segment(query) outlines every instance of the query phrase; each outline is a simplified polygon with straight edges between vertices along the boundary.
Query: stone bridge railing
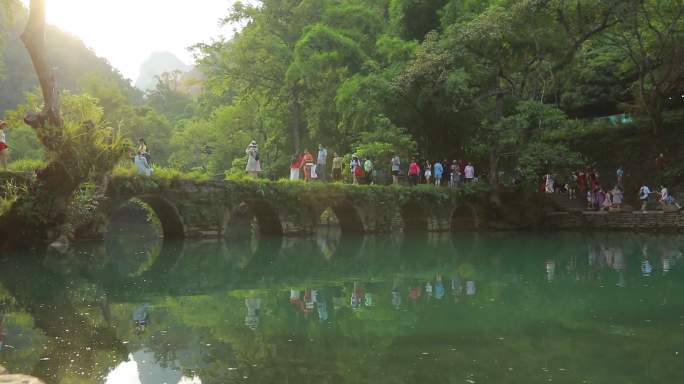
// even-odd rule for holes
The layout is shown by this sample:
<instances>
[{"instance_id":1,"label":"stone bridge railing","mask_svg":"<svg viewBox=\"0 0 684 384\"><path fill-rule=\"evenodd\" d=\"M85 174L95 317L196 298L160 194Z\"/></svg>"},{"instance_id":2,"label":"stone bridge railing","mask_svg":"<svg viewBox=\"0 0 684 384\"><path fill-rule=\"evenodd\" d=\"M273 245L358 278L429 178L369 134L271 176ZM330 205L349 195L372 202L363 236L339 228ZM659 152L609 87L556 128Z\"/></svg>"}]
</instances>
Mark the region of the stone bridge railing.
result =
<instances>
[{"instance_id":1,"label":"stone bridge railing","mask_svg":"<svg viewBox=\"0 0 684 384\"><path fill-rule=\"evenodd\" d=\"M245 218L255 218L260 231L268 234L301 235L312 233L320 225L322 213L328 209L333 211L343 232L372 233L382 233L396 231L425 231L442 232L460 228L475 229L486 226L488 214L486 207L488 194L483 184L457 190L424 186L414 188L290 182L246 181L220 181L160 180L152 178L133 177L129 178L114 178L109 181L106 191L106 198L100 208L100 230L104 230L108 215L133 198L144 202L152 208L160 220L165 237L187 238L220 237L229 233L232 225Z\"/></svg>"}]
</instances>

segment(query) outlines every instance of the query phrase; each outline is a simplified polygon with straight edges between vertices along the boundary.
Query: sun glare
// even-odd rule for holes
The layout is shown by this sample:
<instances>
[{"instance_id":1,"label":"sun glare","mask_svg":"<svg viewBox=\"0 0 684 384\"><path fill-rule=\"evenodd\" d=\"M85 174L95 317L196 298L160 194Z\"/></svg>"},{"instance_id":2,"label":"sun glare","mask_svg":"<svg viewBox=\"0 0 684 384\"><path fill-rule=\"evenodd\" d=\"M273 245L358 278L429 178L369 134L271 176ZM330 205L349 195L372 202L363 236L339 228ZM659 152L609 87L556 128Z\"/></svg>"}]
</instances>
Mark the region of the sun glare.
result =
<instances>
[{"instance_id":1,"label":"sun glare","mask_svg":"<svg viewBox=\"0 0 684 384\"><path fill-rule=\"evenodd\" d=\"M232 1L220 0L204 0L197 2L182 0L46 0L48 22L80 38L99 55L106 58L127 77L136 79L140 64L154 51L170 51L187 63L191 63L192 57L187 48L199 42L207 42L221 34L225 35L231 32L231 28L221 28L218 23L220 17L226 15ZM30 0L22 0L27 6Z\"/></svg>"}]
</instances>

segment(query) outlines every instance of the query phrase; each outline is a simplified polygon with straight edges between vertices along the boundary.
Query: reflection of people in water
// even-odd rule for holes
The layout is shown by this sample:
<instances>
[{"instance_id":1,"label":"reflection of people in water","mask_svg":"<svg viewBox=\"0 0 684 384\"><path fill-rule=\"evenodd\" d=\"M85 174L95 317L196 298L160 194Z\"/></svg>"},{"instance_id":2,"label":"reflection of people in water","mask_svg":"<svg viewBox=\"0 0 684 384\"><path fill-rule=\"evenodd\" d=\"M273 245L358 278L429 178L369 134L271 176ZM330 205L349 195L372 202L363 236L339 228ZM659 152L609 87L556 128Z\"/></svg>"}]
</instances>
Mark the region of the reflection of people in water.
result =
<instances>
[{"instance_id":1,"label":"reflection of people in water","mask_svg":"<svg viewBox=\"0 0 684 384\"><path fill-rule=\"evenodd\" d=\"M146 303L141 305L134 309L132 316L136 327L136 332L140 333L144 332L146 327L150 321L150 317L149 313L150 309L150 304Z\"/></svg>"},{"instance_id":2,"label":"reflection of people in water","mask_svg":"<svg viewBox=\"0 0 684 384\"><path fill-rule=\"evenodd\" d=\"M416 301L421 297L421 290L420 286L416 286L414 287L410 287L409 290L409 299L415 302Z\"/></svg>"},{"instance_id":3,"label":"reflection of people in water","mask_svg":"<svg viewBox=\"0 0 684 384\"><path fill-rule=\"evenodd\" d=\"M432 297L433 293L433 287L430 281L428 281L425 286L425 292L428 298L428 299Z\"/></svg>"},{"instance_id":4,"label":"reflection of people in water","mask_svg":"<svg viewBox=\"0 0 684 384\"><path fill-rule=\"evenodd\" d=\"M339 292L335 292L333 297L332 299L333 305L333 309L336 311L340 310L341 308L345 307L345 297L344 297L342 292L340 290Z\"/></svg>"},{"instance_id":5,"label":"reflection of people in water","mask_svg":"<svg viewBox=\"0 0 684 384\"><path fill-rule=\"evenodd\" d=\"M650 277L653 269L652 265L648 259L644 259L641 264L641 269L642 275L646 277Z\"/></svg>"},{"instance_id":6,"label":"reflection of people in water","mask_svg":"<svg viewBox=\"0 0 684 384\"><path fill-rule=\"evenodd\" d=\"M327 303L323 301L319 301L317 304L317 309L320 323L321 322L325 322L329 319L327 308Z\"/></svg>"},{"instance_id":7,"label":"reflection of people in water","mask_svg":"<svg viewBox=\"0 0 684 384\"><path fill-rule=\"evenodd\" d=\"M649 260L649 254L648 245L644 244L642 248L642 255L643 259L641 263L641 269L642 275L646 277L650 276L650 275L652 271L652 266Z\"/></svg>"},{"instance_id":8,"label":"reflection of people in water","mask_svg":"<svg viewBox=\"0 0 684 384\"><path fill-rule=\"evenodd\" d=\"M374 296L372 293L368 292L366 292L364 301L366 307L374 307L375 305Z\"/></svg>"},{"instance_id":9,"label":"reflection of people in water","mask_svg":"<svg viewBox=\"0 0 684 384\"><path fill-rule=\"evenodd\" d=\"M618 247L613 247L611 254L611 258L612 266L618 273L618 281L616 284L616 286L624 288L627 284L626 283L625 272L626 266L623 252L622 248Z\"/></svg>"},{"instance_id":10,"label":"reflection of people in water","mask_svg":"<svg viewBox=\"0 0 684 384\"><path fill-rule=\"evenodd\" d=\"M445 293L445 288L443 283L441 274L437 274L435 284L435 298L439 300L440 300L444 297Z\"/></svg>"},{"instance_id":11,"label":"reflection of people in water","mask_svg":"<svg viewBox=\"0 0 684 384\"><path fill-rule=\"evenodd\" d=\"M262 299L258 298L245 298L245 304L247 308L247 314L245 318L245 325L252 330L257 330L259 323L259 314L261 306Z\"/></svg>"},{"instance_id":12,"label":"reflection of people in water","mask_svg":"<svg viewBox=\"0 0 684 384\"><path fill-rule=\"evenodd\" d=\"M308 313L312 312L317 301L318 296L318 292L317 290L307 289L306 291L305 289L304 300L304 308L306 313Z\"/></svg>"},{"instance_id":13,"label":"reflection of people in water","mask_svg":"<svg viewBox=\"0 0 684 384\"><path fill-rule=\"evenodd\" d=\"M290 292L290 303L295 306L298 307L301 305L301 294L299 290L295 290L291 289Z\"/></svg>"},{"instance_id":14,"label":"reflection of people in water","mask_svg":"<svg viewBox=\"0 0 684 384\"><path fill-rule=\"evenodd\" d=\"M392 304L395 309L400 309L402 301L401 296L399 292L398 287L393 287L392 292Z\"/></svg>"},{"instance_id":15,"label":"reflection of people in water","mask_svg":"<svg viewBox=\"0 0 684 384\"><path fill-rule=\"evenodd\" d=\"M466 294L469 296L474 296L476 293L476 285L475 281L468 280L466 284Z\"/></svg>"},{"instance_id":16,"label":"reflection of people in water","mask_svg":"<svg viewBox=\"0 0 684 384\"><path fill-rule=\"evenodd\" d=\"M454 303L458 303L463 292L463 289L462 282L459 276L456 273L451 279L451 286L452 294L454 299Z\"/></svg>"},{"instance_id":17,"label":"reflection of people in water","mask_svg":"<svg viewBox=\"0 0 684 384\"><path fill-rule=\"evenodd\" d=\"M361 307L363 305L364 299L365 294L363 289L358 282L354 282L353 287L353 289L351 299L351 305L352 309L357 309Z\"/></svg>"},{"instance_id":18,"label":"reflection of people in water","mask_svg":"<svg viewBox=\"0 0 684 384\"><path fill-rule=\"evenodd\" d=\"M591 266L595 266L600 264L600 251L599 247L594 245L590 245L589 247L588 258L588 265Z\"/></svg>"},{"instance_id":19,"label":"reflection of people in water","mask_svg":"<svg viewBox=\"0 0 684 384\"><path fill-rule=\"evenodd\" d=\"M667 255L663 255L661 262L662 266L662 271L663 275L666 275L671 270L673 262L673 259Z\"/></svg>"},{"instance_id":20,"label":"reflection of people in water","mask_svg":"<svg viewBox=\"0 0 684 384\"><path fill-rule=\"evenodd\" d=\"M4 348L6 335L4 327L4 317L0 317L0 352L2 352Z\"/></svg>"},{"instance_id":21,"label":"reflection of people in water","mask_svg":"<svg viewBox=\"0 0 684 384\"><path fill-rule=\"evenodd\" d=\"M553 281L555 277L555 272L556 264L554 260L546 260L545 263L545 272L547 282L553 282Z\"/></svg>"},{"instance_id":22,"label":"reflection of people in water","mask_svg":"<svg viewBox=\"0 0 684 384\"><path fill-rule=\"evenodd\" d=\"M682 258L682 252L672 247L669 244L664 246L661 262L663 275L669 273L676 264L678 259Z\"/></svg>"},{"instance_id":23,"label":"reflection of people in water","mask_svg":"<svg viewBox=\"0 0 684 384\"><path fill-rule=\"evenodd\" d=\"M314 306L314 303L311 298L311 290L304 290L304 300L302 300L302 292L295 289L290 289L290 304L291 304L300 311L304 313L308 313L312 311Z\"/></svg>"},{"instance_id":24,"label":"reflection of people in water","mask_svg":"<svg viewBox=\"0 0 684 384\"><path fill-rule=\"evenodd\" d=\"M399 278L398 276L394 278L394 279L392 287L392 298L391 302L393 307L398 310L401 306L402 302L401 295L399 291Z\"/></svg>"}]
</instances>

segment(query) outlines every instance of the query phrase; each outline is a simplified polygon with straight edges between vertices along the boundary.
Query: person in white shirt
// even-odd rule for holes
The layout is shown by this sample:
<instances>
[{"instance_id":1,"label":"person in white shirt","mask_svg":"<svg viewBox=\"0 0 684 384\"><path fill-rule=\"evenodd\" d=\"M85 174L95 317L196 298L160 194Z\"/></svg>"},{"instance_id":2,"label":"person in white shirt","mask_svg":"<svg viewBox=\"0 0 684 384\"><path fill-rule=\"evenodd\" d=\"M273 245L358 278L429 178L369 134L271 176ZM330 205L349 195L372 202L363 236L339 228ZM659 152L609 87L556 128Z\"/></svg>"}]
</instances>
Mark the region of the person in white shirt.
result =
<instances>
[{"instance_id":1,"label":"person in white shirt","mask_svg":"<svg viewBox=\"0 0 684 384\"><path fill-rule=\"evenodd\" d=\"M465 176L465 181L468 183L473 181L475 177L475 170L474 166L470 163L468 163L464 170Z\"/></svg>"},{"instance_id":2,"label":"person in white shirt","mask_svg":"<svg viewBox=\"0 0 684 384\"><path fill-rule=\"evenodd\" d=\"M316 167L315 172L317 174L317 178L322 181L326 181L326 169L328 153L327 149L322 145L324 144L319 144L319 151L318 151Z\"/></svg>"},{"instance_id":3,"label":"person in white shirt","mask_svg":"<svg viewBox=\"0 0 684 384\"><path fill-rule=\"evenodd\" d=\"M550 194L554 193L554 180L551 174L546 174L545 179L545 192Z\"/></svg>"},{"instance_id":4,"label":"person in white shirt","mask_svg":"<svg viewBox=\"0 0 684 384\"><path fill-rule=\"evenodd\" d=\"M395 154L391 160L391 170L393 181L393 185L399 185L399 177L401 166L401 162L399 156Z\"/></svg>"},{"instance_id":5,"label":"person in white shirt","mask_svg":"<svg viewBox=\"0 0 684 384\"><path fill-rule=\"evenodd\" d=\"M7 170L7 147L5 129L7 128L7 124L4 120L0 120L0 169Z\"/></svg>"},{"instance_id":6,"label":"person in white shirt","mask_svg":"<svg viewBox=\"0 0 684 384\"><path fill-rule=\"evenodd\" d=\"M649 187L645 185L643 185L639 190L639 198L641 202L641 211L645 213L646 209L651 192Z\"/></svg>"},{"instance_id":7,"label":"person in white shirt","mask_svg":"<svg viewBox=\"0 0 684 384\"><path fill-rule=\"evenodd\" d=\"M671 195L669 194L668 189L661 185L660 202L663 207L664 208L668 206L673 205L679 209L681 210L681 207Z\"/></svg>"}]
</instances>

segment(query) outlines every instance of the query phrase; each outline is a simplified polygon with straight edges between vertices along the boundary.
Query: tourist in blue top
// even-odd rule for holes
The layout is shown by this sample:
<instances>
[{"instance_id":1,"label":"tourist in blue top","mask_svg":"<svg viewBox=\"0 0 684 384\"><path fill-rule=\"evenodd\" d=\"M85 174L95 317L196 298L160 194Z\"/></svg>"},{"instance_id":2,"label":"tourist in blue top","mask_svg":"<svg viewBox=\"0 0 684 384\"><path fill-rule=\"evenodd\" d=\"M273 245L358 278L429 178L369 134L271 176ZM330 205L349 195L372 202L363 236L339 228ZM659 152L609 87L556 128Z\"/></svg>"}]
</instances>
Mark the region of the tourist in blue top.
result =
<instances>
[{"instance_id":1,"label":"tourist in blue top","mask_svg":"<svg viewBox=\"0 0 684 384\"><path fill-rule=\"evenodd\" d=\"M443 166L440 161L437 161L433 166L434 175L435 181L435 186L437 187L441 186L441 182L443 175L444 171Z\"/></svg>"},{"instance_id":2,"label":"tourist in blue top","mask_svg":"<svg viewBox=\"0 0 684 384\"><path fill-rule=\"evenodd\" d=\"M624 170L622 166L619 166L616 172L618 186L622 187L624 183Z\"/></svg>"},{"instance_id":3,"label":"tourist in blue top","mask_svg":"<svg viewBox=\"0 0 684 384\"><path fill-rule=\"evenodd\" d=\"M445 289L444 285L442 281L442 277L439 273L436 278L435 287L435 298L438 299L442 299L445 295Z\"/></svg>"}]
</instances>

